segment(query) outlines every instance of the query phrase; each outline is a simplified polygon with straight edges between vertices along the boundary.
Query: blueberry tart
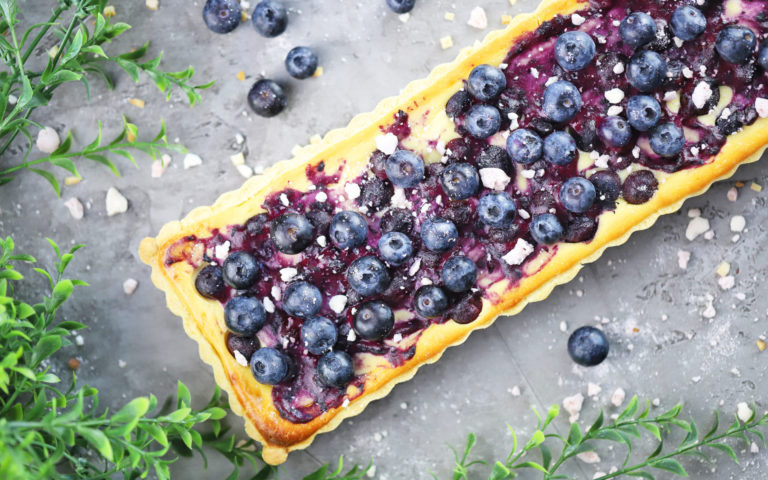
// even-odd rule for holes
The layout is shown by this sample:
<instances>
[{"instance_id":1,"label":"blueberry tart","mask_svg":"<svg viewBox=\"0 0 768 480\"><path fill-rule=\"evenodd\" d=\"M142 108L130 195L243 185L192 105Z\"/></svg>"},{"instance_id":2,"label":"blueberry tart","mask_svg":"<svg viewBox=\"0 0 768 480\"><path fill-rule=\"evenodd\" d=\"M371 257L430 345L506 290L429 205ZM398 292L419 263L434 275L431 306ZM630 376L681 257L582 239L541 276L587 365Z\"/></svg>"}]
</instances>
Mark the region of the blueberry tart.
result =
<instances>
[{"instance_id":1,"label":"blueberry tart","mask_svg":"<svg viewBox=\"0 0 768 480\"><path fill-rule=\"evenodd\" d=\"M713 182L729 177L740 164L757 160L768 143L768 54L762 40L768 33L765 0L691 2L546 0L533 14L520 15L504 30L491 33L480 45L463 51L453 63L438 66L427 79L410 84L398 97L382 101L374 112L358 116L346 128L330 132L323 141L300 150L292 161L279 163L238 190L222 195L213 206L198 208L141 243L140 256L152 269L152 278L199 347L202 358L213 367L217 383L228 392L233 410L245 418L247 432L264 445L263 458L272 465L283 462L290 451L307 447L318 433L327 432L410 377L424 364L435 362L448 347L462 343L473 330L487 327L500 315L514 315L530 302L544 300L554 287L575 278L581 266L598 258L607 247L624 243L632 232L650 227L659 216L678 210L685 199L704 192Z\"/></svg>"}]
</instances>

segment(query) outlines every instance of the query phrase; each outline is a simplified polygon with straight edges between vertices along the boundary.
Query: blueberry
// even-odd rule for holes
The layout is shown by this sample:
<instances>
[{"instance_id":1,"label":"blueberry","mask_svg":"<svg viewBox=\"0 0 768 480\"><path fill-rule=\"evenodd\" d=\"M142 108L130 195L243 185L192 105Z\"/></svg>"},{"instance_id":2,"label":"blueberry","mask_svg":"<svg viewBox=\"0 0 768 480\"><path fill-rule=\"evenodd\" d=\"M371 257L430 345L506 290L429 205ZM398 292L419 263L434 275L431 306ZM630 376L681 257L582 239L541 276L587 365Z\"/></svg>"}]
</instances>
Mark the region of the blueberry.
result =
<instances>
[{"instance_id":1,"label":"blueberry","mask_svg":"<svg viewBox=\"0 0 768 480\"><path fill-rule=\"evenodd\" d=\"M396 186L404 188L412 188L417 186L424 178L425 166L422 158L414 153L406 150L396 150L393 154L389 156L385 163L385 169L388 179Z\"/></svg>"},{"instance_id":2,"label":"blueberry","mask_svg":"<svg viewBox=\"0 0 768 480\"><path fill-rule=\"evenodd\" d=\"M394 12L400 14L408 13L414 8L415 4L415 0L386 0L388 7Z\"/></svg>"},{"instance_id":3,"label":"blueberry","mask_svg":"<svg viewBox=\"0 0 768 480\"><path fill-rule=\"evenodd\" d=\"M301 341L305 348L312 354L317 355L321 355L331 350L336 343L338 335L336 327L332 321L324 317L318 316L305 321L301 328Z\"/></svg>"},{"instance_id":4,"label":"blueberry","mask_svg":"<svg viewBox=\"0 0 768 480\"><path fill-rule=\"evenodd\" d=\"M265 79L261 79L253 85L248 94L248 101L251 108L255 113L263 117L269 118L274 116L283 111L287 104L287 98L281 86L273 80Z\"/></svg>"},{"instance_id":5,"label":"blueberry","mask_svg":"<svg viewBox=\"0 0 768 480\"><path fill-rule=\"evenodd\" d=\"M376 295L384 292L390 283L390 276L384 263L376 257L370 256L365 256L357 259L351 263L347 271L347 280L351 288L361 295L366 296Z\"/></svg>"},{"instance_id":6,"label":"blueberry","mask_svg":"<svg viewBox=\"0 0 768 480\"><path fill-rule=\"evenodd\" d=\"M685 41L694 39L706 30L706 19L704 15L699 9L685 5L677 8L672 15L670 22L670 26L674 35Z\"/></svg>"},{"instance_id":7,"label":"blueberry","mask_svg":"<svg viewBox=\"0 0 768 480\"><path fill-rule=\"evenodd\" d=\"M560 201L564 208L573 213L581 213L585 212L591 208L596 198L596 190L593 184L588 180L582 177L572 177L564 182L560 189L559 194Z\"/></svg>"},{"instance_id":8,"label":"blueberry","mask_svg":"<svg viewBox=\"0 0 768 480\"><path fill-rule=\"evenodd\" d=\"M314 227L304 215L293 213L288 213L280 216L274 220L271 226L270 237L272 241L280 252L293 255L301 252L314 242Z\"/></svg>"},{"instance_id":9,"label":"blueberry","mask_svg":"<svg viewBox=\"0 0 768 480\"><path fill-rule=\"evenodd\" d=\"M458 230L454 223L446 219L440 218L429 218L421 225L421 237L423 245L429 250L436 252L443 252L452 249L458 241Z\"/></svg>"},{"instance_id":10,"label":"blueberry","mask_svg":"<svg viewBox=\"0 0 768 480\"><path fill-rule=\"evenodd\" d=\"M630 173L626 178L622 187L622 196L629 204L641 204L646 202L652 198L658 187L658 182L653 173L648 170L642 170Z\"/></svg>"},{"instance_id":11,"label":"blueberry","mask_svg":"<svg viewBox=\"0 0 768 480\"><path fill-rule=\"evenodd\" d=\"M647 44L655 40L657 29L654 19L648 14L641 12L633 12L622 20L619 26L619 33L624 43L633 48L637 48Z\"/></svg>"},{"instance_id":12,"label":"blueberry","mask_svg":"<svg viewBox=\"0 0 768 480\"><path fill-rule=\"evenodd\" d=\"M291 361L286 354L270 347L266 347L258 350L252 355L250 362L251 371L258 382L264 384L271 385L275 385L280 383L288 378L291 370Z\"/></svg>"},{"instance_id":13,"label":"blueberry","mask_svg":"<svg viewBox=\"0 0 768 480\"><path fill-rule=\"evenodd\" d=\"M322 356L317 366L317 369L320 380L326 385L332 387L342 388L351 382L354 377L354 367L352 359L347 353L340 351L331 351Z\"/></svg>"},{"instance_id":14,"label":"blueberry","mask_svg":"<svg viewBox=\"0 0 768 480\"><path fill-rule=\"evenodd\" d=\"M587 326L579 328L572 333L568 341L568 352L574 362L583 366L595 366L601 363L607 357L609 350L609 343L604 333L596 328Z\"/></svg>"},{"instance_id":15,"label":"blueberry","mask_svg":"<svg viewBox=\"0 0 768 480\"><path fill-rule=\"evenodd\" d=\"M761 42L758 52L757 63L764 69L762 70L768 71L768 40Z\"/></svg>"},{"instance_id":16,"label":"blueberry","mask_svg":"<svg viewBox=\"0 0 768 480\"><path fill-rule=\"evenodd\" d=\"M426 285L419 288L416 292L414 298L414 303L416 312L423 317L428 318L439 316L447 310L448 306L448 299L447 295L443 289L434 285Z\"/></svg>"},{"instance_id":17,"label":"blueberry","mask_svg":"<svg viewBox=\"0 0 768 480\"><path fill-rule=\"evenodd\" d=\"M412 242L408 236L400 232L390 232L383 234L378 243L379 252L382 258L389 263L396 266L400 265L412 256L413 252L413 247Z\"/></svg>"},{"instance_id":18,"label":"blueberry","mask_svg":"<svg viewBox=\"0 0 768 480\"><path fill-rule=\"evenodd\" d=\"M589 241L593 238L597 229L597 222L591 218L584 216L574 218L567 226L563 238L564 241L570 243L577 243Z\"/></svg>"},{"instance_id":19,"label":"blueberry","mask_svg":"<svg viewBox=\"0 0 768 480\"><path fill-rule=\"evenodd\" d=\"M395 231L407 234L412 232L414 224L414 218L411 212L402 208L391 208L384 213L380 221L379 226L381 232L384 233Z\"/></svg>"},{"instance_id":20,"label":"blueberry","mask_svg":"<svg viewBox=\"0 0 768 480\"><path fill-rule=\"evenodd\" d=\"M362 245L366 242L368 230L366 220L361 214L351 211L343 211L336 214L331 221L329 233L332 241L338 248L343 249L353 248Z\"/></svg>"},{"instance_id":21,"label":"blueberry","mask_svg":"<svg viewBox=\"0 0 768 480\"><path fill-rule=\"evenodd\" d=\"M551 84L545 89L542 106L544 112L547 117L556 122L568 122L578 113L583 104L581 95L575 85L567 81L560 80Z\"/></svg>"},{"instance_id":22,"label":"blueberry","mask_svg":"<svg viewBox=\"0 0 768 480\"><path fill-rule=\"evenodd\" d=\"M216 33L223 34L231 32L240 24L242 16L241 7L238 0L207 0L202 13L204 22L209 29Z\"/></svg>"},{"instance_id":23,"label":"blueberry","mask_svg":"<svg viewBox=\"0 0 768 480\"><path fill-rule=\"evenodd\" d=\"M623 118L616 116L607 116L598 127L598 132L604 144L609 147L618 148L626 146L632 138L632 132L629 123Z\"/></svg>"},{"instance_id":24,"label":"blueberry","mask_svg":"<svg viewBox=\"0 0 768 480\"><path fill-rule=\"evenodd\" d=\"M214 299L218 298L225 290L222 268L216 265L208 265L199 271L195 280L195 286L198 293L204 297Z\"/></svg>"},{"instance_id":25,"label":"blueberry","mask_svg":"<svg viewBox=\"0 0 768 480\"><path fill-rule=\"evenodd\" d=\"M535 241L541 244L552 244L562 237L563 233L563 228L556 216L550 213L545 213L533 217L530 226L530 231Z\"/></svg>"},{"instance_id":26,"label":"blueberry","mask_svg":"<svg viewBox=\"0 0 768 480\"><path fill-rule=\"evenodd\" d=\"M605 206L611 208L613 207L621 192L621 179L616 173L610 170L601 170L596 172L589 177L590 182L594 185L597 195L597 199Z\"/></svg>"},{"instance_id":27,"label":"blueberry","mask_svg":"<svg viewBox=\"0 0 768 480\"><path fill-rule=\"evenodd\" d=\"M630 125L637 130L643 132L648 130L655 126L661 118L662 112L660 104L654 97L646 95L637 95L629 98L627 105L627 115Z\"/></svg>"},{"instance_id":28,"label":"blueberry","mask_svg":"<svg viewBox=\"0 0 768 480\"><path fill-rule=\"evenodd\" d=\"M387 337L391 332L394 326L395 321L393 312L390 307L381 301L370 301L360 306L354 316L354 330L364 339L377 341Z\"/></svg>"},{"instance_id":29,"label":"blueberry","mask_svg":"<svg viewBox=\"0 0 768 480\"><path fill-rule=\"evenodd\" d=\"M651 130L650 139L650 147L655 153L663 157L672 157L678 155L682 150L685 143L685 138L682 130L673 123L669 122L656 126Z\"/></svg>"},{"instance_id":30,"label":"blueberry","mask_svg":"<svg viewBox=\"0 0 768 480\"><path fill-rule=\"evenodd\" d=\"M512 87L504 90L500 95L496 103L496 105L504 117L509 117L510 112L521 116L524 108L528 105L525 89L517 87Z\"/></svg>"},{"instance_id":31,"label":"blueberry","mask_svg":"<svg viewBox=\"0 0 768 480\"><path fill-rule=\"evenodd\" d=\"M248 234L254 236L261 234L268 220L268 215L265 213L260 213L250 218L245 224L245 229Z\"/></svg>"},{"instance_id":32,"label":"blueberry","mask_svg":"<svg viewBox=\"0 0 768 480\"><path fill-rule=\"evenodd\" d=\"M465 126L468 132L473 136L477 138L484 139L489 137L497 133L501 126L501 117L499 111L494 107L482 104L478 104L471 107L465 119Z\"/></svg>"},{"instance_id":33,"label":"blueberry","mask_svg":"<svg viewBox=\"0 0 768 480\"><path fill-rule=\"evenodd\" d=\"M281 2L274 0L263 0L256 5L252 15L252 23L255 29L263 36L269 38L275 37L281 34L285 31L288 21L286 8Z\"/></svg>"},{"instance_id":34,"label":"blueberry","mask_svg":"<svg viewBox=\"0 0 768 480\"><path fill-rule=\"evenodd\" d=\"M454 163L446 167L440 175L440 182L445 193L452 200L462 200L473 196L479 187L480 179L477 171L472 165L465 163Z\"/></svg>"},{"instance_id":35,"label":"blueberry","mask_svg":"<svg viewBox=\"0 0 768 480\"><path fill-rule=\"evenodd\" d=\"M667 71L667 64L663 57L657 53L652 51L644 50L634 54L631 58L626 73L626 77L630 84L637 89L643 92L650 92L660 87L665 79Z\"/></svg>"},{"instance_id":36,"label":"blueberry","mask_svg":"<svg viewBox=\"0 0 768 480\"><path fill-rule=\"evenodd\" d=\"M587 66L594 58L596 53L596 47L594 42L590 35L581 31L570 31L562 34L557 38L554 49L554 55L557 62L562 68L568 71L576 71L581 70Z\"/></svg>"},{"instance_id":37,"label":"blueberry","mask_svg":"<svg viewBox=\"0 0 768 480\"><path fill-rule=\"evenodd\" d=\"M510 134L506 143L506 150L510 157L517 163L526 165L535 162L541 157L543 149L543 143L538 134L531 130L525 129L517 129Z\"/></svg>"},{"instance_id":38,"label":"blueberry","mask_svg":"<svg viewBox=\"0 0 768 480\"><path fill-rule=\"evenodd\" d=\"M251 287L258 279L260 275L260 266L254 257L246 252L236 252L229 255L225 260L222 268L224 281L233 288L240 289L246 289Z\"/></svg>"},{"instance_id":39,"label":"blueberry","mask_svg":"<svg viewBox=\"0 0 768 480\"><path fill-rule=\"evenodd\" d=\"M577 156L577 146L575 141L571 135L562 131L556 131L545 138L543 148L543 156L546 161L554 165L558 165L562 166L571 163Z\"/></svg>"},{"instance_id":40,"label":"blueberry","mask_svg":"<svg viewBox=\"0 0 768 480\"><path fill-rule=\"evenodd\" d=\"M506 75L499 69L486 64L482 64L474 68L470 74L468 80L467 85L469 93L477 99L481 101L486 102L498 97L507 85Z\"/></svg>"},{"instance_id":41,"label":"blueberry","mask_svg":"<svg viewBox=\"0 0 768 480\"><path fill-rule=\"evenodd\" d=\"M307 47L302 46L298 46L289 51L285 60L285 66L288 73L293 77L297 79L305 79L314 75L318 65L318 58L314 51Z\"/></svg>"},{"instance_id":42,"label":"blueberry","mask_svg":"<svg viewBox=\"0 0 768 480\"><path fill-rule=\"evenodd\" d=\"M496 145L489 145L483 150L477 158L476 161L478 168L498 168L504 171L508 174L512 174L514 170L511 165L509 156L504 148Z\"/></svg>"},{"instance_id":43,"label":"blueberry","mask_svg":"<svg viewBox=\"0 0 768 480\"><path fill-rule=\"evenodd\" d=\"M226 336L226 345L229 352L235 357L235 351L237 351L249 362L252 356L260 347L260 342L257 336L241 336L229 332Z\"/></svg>"},{"instance_id":44,"label":"blueberry","mask_svg":"<svg viewBox=\"0 0 768 480\"><path fill-rule=\"evenodd\" d=\"M225 324L230 331L239 335L248 336L255 335L264 325L266 321L266 312L264 307L260 301L252 297L238 296L229 300L225 306Z\"/></svg>"},{"instance_id":45,"label":"blueberry","mask_svg":"<svg viewBox=\"0 0 768 480\"><path fill-rule=\"evenodd\" d=\"M459 90L449 98L446 104L446 113L451 118L455 118L468 110L472 102L471 96L464 90Z\"/></svg>"},{"instance_id":46,"label":"blueberry","mask_svg":"<svg viewBox=\"0 0 768 480\"><path fill-rule=\"evenodd\" d=\"M309 318L315 316L320 310L322 306L322 295L319 289L310 283L303 281L297 281L289 285L283 293L282 298L283 309L290 315L301 318Z\"/></svg>"},{"instance_id":47,"label":"blueberry","mask_svg":"<svg viewBox=\"0 0 768 480\"><path fill-rule=\"evenodd\" d=\"M718 34L716 40L716 48L721 58L730 63L739 64L744 64L750 59L755 50L757 42L755 33L750 29L746 27L738 25L724 27Z\"/></svg>"},{"instance_id":48,"label":"blueberry","mask_svg":"<svg viewBox=\"0 0 768 480\"><path fill-rule=\"evenodd\" d=\"M477 279L478 271L476 264L472 260L465 256L455 256L446 261L441 272L441 276L444 287L452 292L459 293L465 292L474 287Z\"/></svg>"},{"instance_id":49,"label":"blueberry","mask_svg":"<svg viewBox=\"0 0 768 480\"><path fill-rule=\"evenodd\" d=\"M515 219L517 208L516 202L505 192L492 192L480 198L477 208L479 218L484 224L494 228L502 228L509 227Z\"/></svg>"}]
</instances>

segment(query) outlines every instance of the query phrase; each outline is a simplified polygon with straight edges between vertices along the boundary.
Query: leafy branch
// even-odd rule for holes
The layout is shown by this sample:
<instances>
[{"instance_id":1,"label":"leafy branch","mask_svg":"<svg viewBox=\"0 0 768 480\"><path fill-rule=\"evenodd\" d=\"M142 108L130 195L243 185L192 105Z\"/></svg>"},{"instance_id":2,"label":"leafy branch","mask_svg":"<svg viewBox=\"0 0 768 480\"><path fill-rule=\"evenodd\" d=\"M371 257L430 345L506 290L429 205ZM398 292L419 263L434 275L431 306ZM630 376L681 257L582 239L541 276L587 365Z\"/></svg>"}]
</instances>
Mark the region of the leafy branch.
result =
<instances>
[{"instance_id":1,"label":"leafy branch","mask_svg":"<svg viewBox=\"0 0 768 480\"><path fill-rule=\"evenodd\" d=\"M531 437L524 445L520 446L514 430L510 427L513 442L512 449L506 459L493 462L470 458L476 439L475 434L469 434L462 455L455 451L454 480L468 480L470 470L481 465L490 470L487 479L494 480L516 478L521 470L535 470L541 473L543 480L566 479L571 478L558 472L564 463L581 454L594 451L599 442L617 443L627 448L626 456L620 468L613 472L596 478L602 480L625 476L654 480L654 470L669 472L680 477L689 477L678 458L685 456L695 456L710 462L709 452L716 451L723 452L738 464L738 456L726 440L741 440L749 444L753 438L759 439L765 446L765 437L761 429L768 426L768 414L758 418L754 414L744 423L737 416L727 429L721 430L717 411L712 427L702 437L695 422L681 419L682 409L681 404L656 417L650 417L650 401L641 411L638 399L635 395L624 411L612 423L604 424L605 419L602 412L589 428L583 431L576 422L571 424L567 437L554 433L547 433L552 422L559 414L559 407L553 405L544 419L536 412L538 420L537 427ZM642 438L642 431L649 432L658 443L654 451L638 463L631 463L634 440ZM665 448L669 435L675 431L682 432L683 440L672 449ZM557 458L553 458L553 450L556 443L560 443L560 451ZM538 451L539 461L523 459Z\"/></svg>"}]
</instances>

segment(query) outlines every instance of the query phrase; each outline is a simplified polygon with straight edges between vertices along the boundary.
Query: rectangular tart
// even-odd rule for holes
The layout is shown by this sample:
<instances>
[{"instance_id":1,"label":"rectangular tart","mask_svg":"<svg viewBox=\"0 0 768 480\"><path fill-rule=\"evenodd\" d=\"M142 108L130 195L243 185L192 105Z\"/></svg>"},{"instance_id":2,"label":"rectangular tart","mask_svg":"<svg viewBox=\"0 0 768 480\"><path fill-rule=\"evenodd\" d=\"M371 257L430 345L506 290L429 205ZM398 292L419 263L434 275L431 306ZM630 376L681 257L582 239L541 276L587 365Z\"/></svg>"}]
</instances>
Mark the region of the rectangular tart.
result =
<instances>
[{"instance_id":1,"label":"rectangular tart","mask_svg":"<svg viewBox=\"0 0 768 480\"><path fill-rule=\"evenodd\" d=\"M142 240L139 257L152 268L152 282L165 293L169 310L182 318L186 333L198 343L201 358L212 366L216 381L228 394L232 410L245 418L246 433L263 444L263 458L272 465L284 462L290 451L306 448L318 434L332 430L344 419L361 413L369 402L386 396L396 384L411 379L421 365L436 362L448 347L461 344L473 330L487 327L501 315L514 315L531 302L544 300L554 287L574 279L583 264L596 260L607 247L623 244L633 232L651 227L659 216L678 210L685 199L705 192L713 182L730 177L739 165L759 159L768 142L768 120L758 117L754 105L767 94L761 82L768 77L751 59L752 78L733 66L733 85L717 80L728 67L721 60L709 58L711 78L700 93L706 69L672 63L676 55L663 49L691 49L676 38L657 46L669 58L669 71L676 69L676 88L652 91L669 120L683 126L686 146L673 160L652 153L646 134L636 134L632 148L598 146L590 152L586 115L627 104L623 92L636 93L624 80L626 57L606 56L618 37L617 25L630 10L622 0L588 2L545 0L534 13L517 15L505 30L490 33L480 45L463 50L454 62L436 67L426 79L410 83L399 96L382 101L373 112L356 116L346 128L329 132L321 142L300 149L292 160L277 163L262 175L249 179L240 189L223 194L212 206L194 209L185 219L166 224L156 237ZM599 170L611 171L625 183L623 198L606 200L602 193L585 216L575 216L556 201L547 211L559 217L566 236L554 242L536 241L528 228L537 207L532 197L547 184L542 178L559 178L565 166L547 173L540 163L511 165L506 169L481 167L482 191L506 191L517 200L516 226L493 231L475 222L461 222L462 213L434 180L447 164L478 161L470 146L504 145L513 130L534 127L531 117L539 115L541 91L560 76L578 79L579 72L562 72L550 57L538 57L529 51L552 48L559 33L582 30L597 40L597 63L612 61L622 98L609 98L607 85L580 86L585 106L570 132L578 139L579 151L567 174L587 177ZM386 265L402 293L374 293L393 307L395 323L384 339L362 341L351 325L365 297L346 286L343 270L360 255L375 255L384 216L390 208L406 209L417 226L450 208L462 236L451 252L419 252L402 265ZM338 347L353 359L354 379L341 386L323 385L314 370L319 361L302 346L298 333L307 318L286 313L281 298L287 286L298 280L312 280L323 292L323 300L311 313L330 317L339 329ZM530 108L504 114L501 131L481 141L469 138L466 115L450 118L445 107L478 65L502 66L510 86L518 86ZM231 345L223 305L241 294L258 299L267 315L266 326L251 338L253 350L268 347L293 353L291 381L286 386L258 383L243 352ZM326 217L347 209L362 212L369 229L363 244L349 250L326 236L327 222L318 219L305 252L276 252L266 231L286 212L325 212ZM429 318L410 303L415 289L440 283L439 266L457 251L472 259L479 269L475 287L466 294L449 296L451 308ZM392 141L402 150L416 153L426 165L424 186L392 189L384 175L384 200L371 209L358 200L375 174L376 163L394 152ZM219 298L204 298L196 287L196 277L207 266L218 268L232 252L250 251L260 262L260 278L255 285L238 291L229 285ZM704 5L709 28L743 22L762 36L763 1L731 0ZM627 177L642 171L655 185L639 185L640 194L627 192ZM631 6L669 19L670 8L646 0ZM478 203L470 199L462 204L473 217ZM456 153L457 139L467 145L468 152ZM578 226L587 224L588 235L582 239ZM559 183L548 194L562 196ZM715 33L707 31L702 38L712 41Z\"/></svg>"}]
</instances>

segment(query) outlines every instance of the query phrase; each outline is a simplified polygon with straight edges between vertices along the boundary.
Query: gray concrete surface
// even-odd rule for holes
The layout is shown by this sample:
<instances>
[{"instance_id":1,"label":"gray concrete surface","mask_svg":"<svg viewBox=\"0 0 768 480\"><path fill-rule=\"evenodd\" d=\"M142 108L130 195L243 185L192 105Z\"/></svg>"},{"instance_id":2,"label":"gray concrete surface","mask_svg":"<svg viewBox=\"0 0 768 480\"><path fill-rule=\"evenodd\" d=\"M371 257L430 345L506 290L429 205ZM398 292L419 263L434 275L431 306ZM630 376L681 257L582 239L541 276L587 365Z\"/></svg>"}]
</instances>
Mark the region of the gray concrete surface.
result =
<instances>
[{"instance_id":1,"label":"gray concrete surface","mask_svg":"<svg viewBox=\"0 0 768 480\"><path fill-rule=\"evenodd\" d=\"M113 52L152 40L152 52L165 51L164 65L170 69L196 65L200 81L217 80L201 105L190 110L178 93L168 103L144 77L137 86L121 74L112 93L95 81L92 101L86 101L81 85L63 87L50 107L38 112L35 119L63 131L73 129L78 146L91 141L97 119L114 133L124 112L149 136L164 118L171 138L178 138L205 161L201 167L184 171L179 154L161 179L150 178L150 161L140 160L138 169L121 161L122 178L86 160L78 162L85 181L64 191L60 200L40 178L28 173L0 190L0 235L13 235L20 250L49 261L46 235L64 244L86 243L70 270L93 285L79 291L62 315L88 324L83 348L71 347L62 357L81 357L80 380L100 388L106 405L118 405L126 398L153 392L160 398L174 393L177 379L187 383L200 403L213 389L211 370L198 359L196 345L183 334L180 320L169 313L135 252L141 238L243 182L228 158L238 151L235 134L246 136L247 164L261 168L288 157L293 145L307 143L310 136L344 124L356 113L369 110L382 98L455 56L459 47L444 51L437 45L440 36L451 34L457 46L469 45L487 33L465 25L471 8L485 6L491 28L500 27L500 15L532 10L536 0L522 0L514 6L503 0L450 1L421 0L406 24L387 11L383 0L285 1L291 8L289 31L275 40L262 39L246 24L227 37L208 33L199 19L203 1L161 0L159 12L149 12L142 1L115 2L119 20L129 21L135 28L108 49ZM375 462L377 479L427 478L430 471L449 479L452 455L446 444L459 445L469 431L479 434L477 453L486 459L505 457L510 443L505 423L528 435L535 422L530 406L543 410L578 392L586 395L589 381L601 386L602 393L586 400L580 421L591 421L600 405L615 413L609 401L617 387L646 399L660 398L660 409L685 400L688 413L708 423L714 407L732 415L738 402L756 402L761 412L768 407L766 364L768 352L760 353L754 342L767 332L768 299L763 286L768 269L766 195L748 189L752 181L768 186L766 160L740 169L733 180L716 185L705 196L688 201L681 212L662 219L653 229L636 234L626 245L609 251L570 284L556 289L546 302L532 305L515 318L500 318L492 328L474 334L465 345L448 351L438 364L424 368L415 378L329 434L321 435L308 450L290 455L281 478L297 478L342 453L348 462ZM566 354L567 331L584 324L602 323L613 344L610 358L596 369L575 368ZM743 459L738 467L720 456L713 466L691 458L684 463L695 479L765 479L768 455L737 445ZM244 98L250 85L261 73L288 83L291 106L277 118L266 120L250 115ZM325 75L302 82L289 80L281 65L286 51L299 43L317 48ZM173 467L177 478L224 478L230 471L225 462L213 461L206 473L199 462L184 462ZM710 220L714 238L686 241L687 209L697 207ZM585 480L616 465L615 451L601 450L602 464L571 463L566 472ZM106 189L114 184L130 201L128 213L107 218L104 203ZM719 289L715 269L724 260L729 262L737 285L727 292ZM62 203L73 195L88 205L84 220L74 222ZM22 0L29 22L42 16L51 1ZM728 220L737 213L746 217L747 230L733 243ZM738 179L747 183L736 202L727 201L726 192ZM130 298L122 292L122 282L130 277L140 280L138 290ZM677 250L692 252L688 269L678 267ZM712 296L716 317L703 318L708 296ZM133 97L148 101L143 111L126 102ZM23 293L32 297L43 284L39 281ZM442 19L445 11L456 12L455 23ZM249 76L244 83L235 78L241 69ZM563 432L568 426L563 418L556 426Z\"/></svg>"}]
</instances>

